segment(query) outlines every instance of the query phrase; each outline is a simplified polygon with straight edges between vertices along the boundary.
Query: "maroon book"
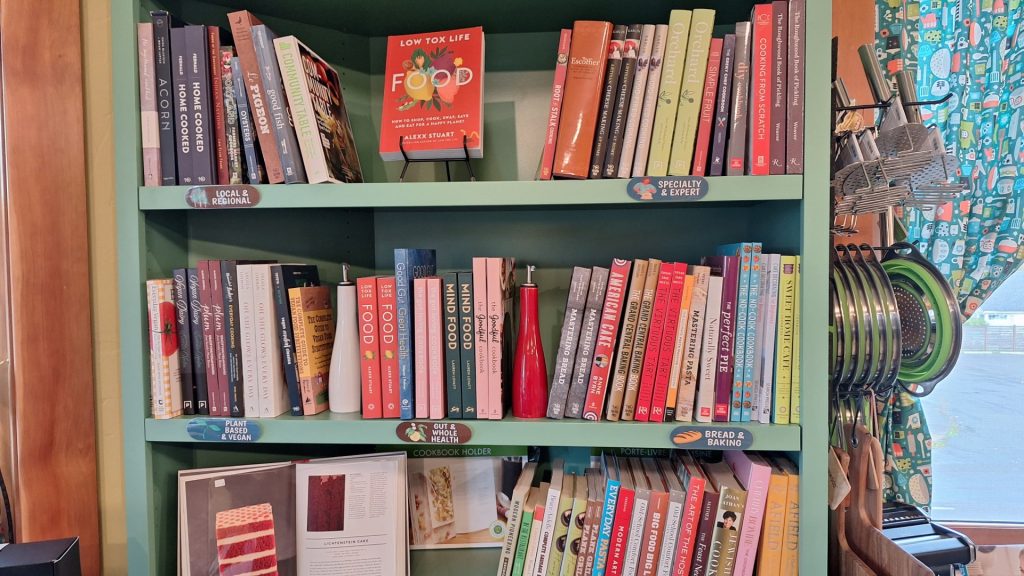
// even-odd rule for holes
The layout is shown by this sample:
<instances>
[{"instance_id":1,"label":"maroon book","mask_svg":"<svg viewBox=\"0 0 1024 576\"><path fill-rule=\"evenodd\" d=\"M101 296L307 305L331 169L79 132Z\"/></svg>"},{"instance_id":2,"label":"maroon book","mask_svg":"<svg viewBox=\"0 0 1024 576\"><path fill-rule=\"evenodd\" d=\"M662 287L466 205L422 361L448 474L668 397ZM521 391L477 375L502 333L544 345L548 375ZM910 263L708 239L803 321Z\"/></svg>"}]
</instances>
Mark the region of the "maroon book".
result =
<instances>
[{"instance_id":1,"label":"maroon book","mask_svg":"<svg viewBox=\"0 0 1024 576\"><path fill-rule=\"evenodd\" d=\"M772 3L772 14L773 70L771 76L771 114L770 159L769 174L780 175L786 173L786 143L788 135L787 124L787 87L788 17L789 5L788 0L777 0Z\"/></svg>"},{"instance_id":2,"label":"maroon book","mask_svg":"<svg viewBox=\"0 0 1024 576\"><path fill-rule=\"evenodd\" d=\"M730 418L730 407L733 382L734 350L739 271L739 258L735 256L710 256L703 259L703 264L710 267L713 275L722 277L722 294L719 324L719 342L713 420L717 422L728 422Z\"/></svg>"},{"instance_id":3,"label":"maroon book","mask_svg":"<svg viewBox=\"0 0 1024 576\"><path fill-rule=\"evenodd\" d=\"M211 291L210 305L212 312L215 357L217 377L217 403L219 411L216 415L221 416L230 416L230 392L228 384L228 349L221 266L218 260L207 260Z\"/></svg>"},{"instance_id":4,"label":"maroon book","mask_svg":"<svg viewBox=\"0 0 1024 576\"><path fill-rule=\"evenodd\" d=\"M230 175L228 170L227 151L227 144L223 90L223 68L221 60L221 27L211 25L206 27L207 35L207 43L211 92L210 100L211 104L214 128L215 178L217 184L224 185L230 184Z\"/></svg>"},{"instance_id":5,"label":"maroon book","mask_svg":"<svg viewBox=\"0 0 1024 576\"><path fill-rule=\"evenodd\" d=\"M218 384L219 380L219 366L217 359L215 339L212 288L210 276L209 260L200 260L197 266L197 271L199 279L199 290L200 314L202 333L202 348L204 357L206 374L209 416L222 416Z\"/></svg>"},{"instance_id":6,"label":"maroon book","mask_svg":"<svg viewBox=\"0 0 1024 576\"><path fill-rule=\"evenodd\" d=\"M786 174L802 174L804 158L804 83L805 27L805 0L790 0L789 5L788 64L787 125L789 134L786 144L786 153L787 159Z\"/></svg>"}]
</instances>

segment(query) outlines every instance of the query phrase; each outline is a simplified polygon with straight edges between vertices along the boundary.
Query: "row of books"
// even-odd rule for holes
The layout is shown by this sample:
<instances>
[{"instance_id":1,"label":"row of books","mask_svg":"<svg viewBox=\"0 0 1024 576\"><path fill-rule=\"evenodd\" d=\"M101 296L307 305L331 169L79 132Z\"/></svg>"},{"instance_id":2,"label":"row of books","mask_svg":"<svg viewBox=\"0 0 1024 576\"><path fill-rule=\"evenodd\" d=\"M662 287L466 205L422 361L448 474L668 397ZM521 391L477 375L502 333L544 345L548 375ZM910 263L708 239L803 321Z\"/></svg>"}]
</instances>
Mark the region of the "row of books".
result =
<instances>
[{"instance_id":1,"label":"row of books","mask_svg":"<svg viewBox=\"0 0 1024 576\"><path fill-rule=\"evenodd\" d=\"M717 256L705 257L698 266L654 260L613 260L611 267L574 267L549 396L547 417L647 421L799 423L799 257L763 253L760 242L745 242L719 247Z\"/></svg>"},{"instance_id":2,"label":"row of books","mask_svg":"<svg viewBox=\"0 0 1024 576\"><path fill-rule=\"evenodd\" d=\"M496 576L575 576L641 574L663 576L751 576L798 575L799 475L791 461L754 453L726 452L723 461L698 460L690 452L676 451L666 458L630 458L604 453L582 474L569 473L555 460L549 476L541 476L534 463L528 463L514 489L508 516L508 527Z\"/></svg>"},{"instance_id":3,"label":"row of books","mask_svg":"<svg viewBox=\"0 0 1024 576\"><path fill-rule=\"evenodd\" d=\"M328 286L320 286L318 268L312 265L236 260L200 260L194 268L174 269L172 278L147 280L147 298L149 319L152 414L157 419L196 414L231 417L274 417L290 410L293 415L312 415L324 411L328 404L327 384L335 328Z\"/></svg>"},{"instance_id":4,"label":"row of books","mask_svg":"<svg viewBox=\"0 0 1024 576\"><path fill-rule=\"evenodd\" d=\"M514 287L514 258L473 258L471 271L451 272L436 277L435 250L396 251L395 276L364 277L357 280L363 418L502 419L508 402L508 385ZM412 276L412 297L406 296L406 322L412 326L410 338L403 354L401 292L394 289L396 282L401 286L405 275Z\"/></svg>"},{"instance_id":5,"label":"row of books","mask_svg":"<svg viewBox=\"0 0 1024 576\"><path fill-rule=\"evenodd\" d=\"M645 176L801 174L803 170L804 68L805 0L777 0L768 4L755 4L749 22L736 22L735 31L713 39L714 9L672 10L667 24L614 25L603 21L577 21L571 29L561 30L540 178L622 178Z\"/></svg>"},{"instance_id":6,"label":"row of books","mask_svg":"<svg viewBox=\"0 0 1024 576\"><path fill-rule=\"evenodd\" d=\"M247 10L229 13L230 35L217 26L182 25L166 11L152 11L152 22L138 24L138 41L143 177L144 185L230 185L246 183L361 182L361 170L338 75L328 63L292 35L279 38Z\"/></svg>"}]
</instances>

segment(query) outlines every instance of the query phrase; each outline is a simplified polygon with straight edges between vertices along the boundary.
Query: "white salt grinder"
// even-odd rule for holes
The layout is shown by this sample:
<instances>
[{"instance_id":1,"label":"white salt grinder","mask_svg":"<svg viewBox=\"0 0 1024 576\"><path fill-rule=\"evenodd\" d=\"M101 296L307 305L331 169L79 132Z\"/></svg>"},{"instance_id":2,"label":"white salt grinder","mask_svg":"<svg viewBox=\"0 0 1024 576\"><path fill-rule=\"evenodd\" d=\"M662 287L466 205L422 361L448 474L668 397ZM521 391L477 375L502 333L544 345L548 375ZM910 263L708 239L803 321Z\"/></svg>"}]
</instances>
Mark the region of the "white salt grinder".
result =
<instances>
[{"instance_id":1,"label":"white salt grinder","mask_svg":"<svg viewBox=\"0 0 1024 576\"><path fill-rule=\"evenodd\" d=\"M337 322L329 376L329 403L330 411L338 413L347 413L358 412L360 408L360 373L357 316L357 303L356 284L349 279L350 267L348 263L342 263L342 279L337 288Z\"/></svg>"}]
</instances>

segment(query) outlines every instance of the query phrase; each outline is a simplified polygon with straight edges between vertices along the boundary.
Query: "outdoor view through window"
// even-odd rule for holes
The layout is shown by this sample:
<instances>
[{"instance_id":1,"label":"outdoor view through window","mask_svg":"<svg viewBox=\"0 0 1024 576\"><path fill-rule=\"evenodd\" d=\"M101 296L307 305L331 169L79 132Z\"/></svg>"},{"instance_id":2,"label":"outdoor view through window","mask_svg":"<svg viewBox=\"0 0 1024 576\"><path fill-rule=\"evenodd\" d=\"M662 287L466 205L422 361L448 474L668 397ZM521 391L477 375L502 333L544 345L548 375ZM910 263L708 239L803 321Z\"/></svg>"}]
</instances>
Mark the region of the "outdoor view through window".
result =
<instances>
[{"instance_id":1,"label":"outdoor view through window","mask_svg":"<svg viewBox=\"0 0 1024 576\"><path fill-rule=\"evenodd\" d=\"M1024 273L1018 272L1004 282L965 325L962 352L954 371L922 402L932 436L933 480L932 514L936 520L1007 522L1024 522L1024 500L1021 496L1021 480L1024 476L1024 445L1018 431L1024 409Z\"/></svg>"}]
</instances>

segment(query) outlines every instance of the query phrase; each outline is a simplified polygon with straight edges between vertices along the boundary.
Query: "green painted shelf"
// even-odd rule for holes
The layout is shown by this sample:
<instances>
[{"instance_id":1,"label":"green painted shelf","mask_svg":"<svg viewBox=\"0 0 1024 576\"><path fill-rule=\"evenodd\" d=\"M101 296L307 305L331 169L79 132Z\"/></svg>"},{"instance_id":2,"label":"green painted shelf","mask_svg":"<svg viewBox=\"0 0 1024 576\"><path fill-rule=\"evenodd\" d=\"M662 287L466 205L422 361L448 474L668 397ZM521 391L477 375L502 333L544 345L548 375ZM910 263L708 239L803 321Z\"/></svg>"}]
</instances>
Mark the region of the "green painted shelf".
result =
<instances>
[{"instance_id":1,"label":"green painted shelf","mask_svg":"<svg viewBox=\"0 0 1024 576\"><path fill-rule=\"evenodd\" d=\"M360 208L530 206L639 204L627 196L625 179L601 180L517 181L481 182L433 182L330 184L257 185L262 198L256 208ZM709 193L698 202L720 202L798 200L802 199L803 177L798 175L757 177L749 176L716 177L708 178ZM141 210L169 210L190 209L185 200L188 186L139 187L139 206Z\"/></svg>"},{"instance_id":2,"label":"green painted shelf","mask_svg":"<svg viewBox=\"0 0 1024 576\"><path fill-rule=\"evenodd\" d=\"M591 422L578 420L527 420L508 418L500 421L480 420L454 420L468 426L472 432L471 445L510 445L611 447L624 446L639 448L674 448L670 436L677 427L688 427L683 423ZM285 415L271 419L252 419L263 429L259 443L284 444L298 443L311 444L385 444L397 442L396 430L402 421L389 419L365 420L356 414L337 414L326 412L310 417L296 417ZM800 425L775 425L724 423L710 426L742 430L753 436L753 449L773 451L799 451L801 447ZM147 419L145 424L146 440L152 442L195 442L185 430L193 416L166 420Z\"/></svg>"}]
</instances>

